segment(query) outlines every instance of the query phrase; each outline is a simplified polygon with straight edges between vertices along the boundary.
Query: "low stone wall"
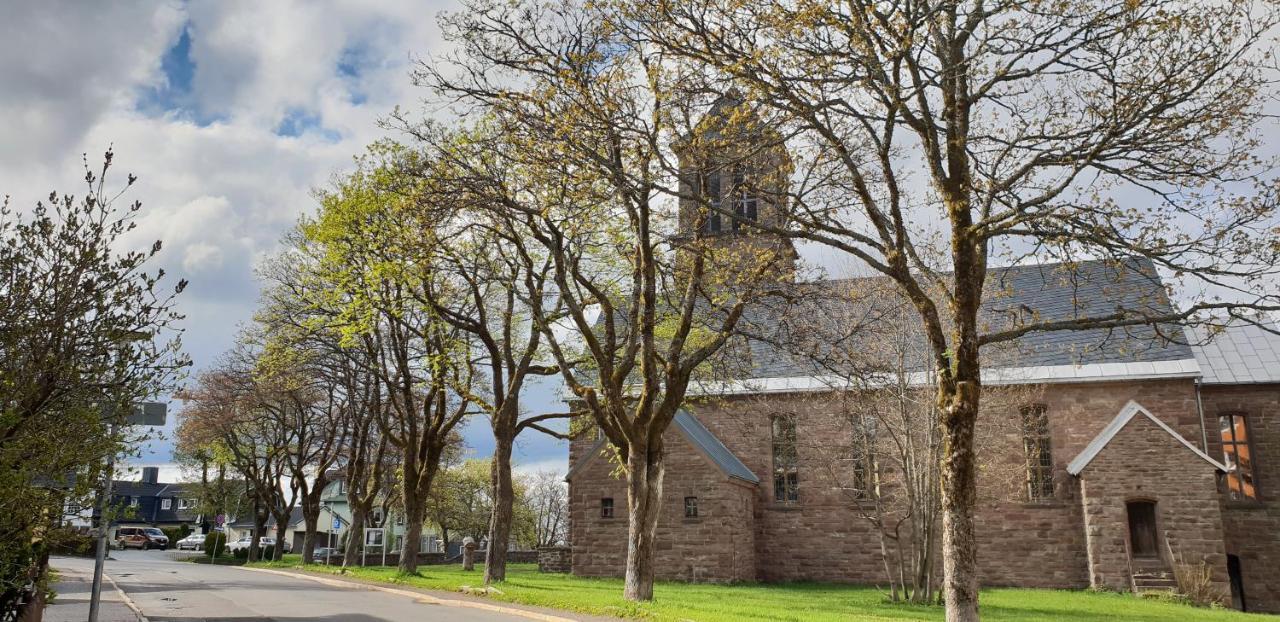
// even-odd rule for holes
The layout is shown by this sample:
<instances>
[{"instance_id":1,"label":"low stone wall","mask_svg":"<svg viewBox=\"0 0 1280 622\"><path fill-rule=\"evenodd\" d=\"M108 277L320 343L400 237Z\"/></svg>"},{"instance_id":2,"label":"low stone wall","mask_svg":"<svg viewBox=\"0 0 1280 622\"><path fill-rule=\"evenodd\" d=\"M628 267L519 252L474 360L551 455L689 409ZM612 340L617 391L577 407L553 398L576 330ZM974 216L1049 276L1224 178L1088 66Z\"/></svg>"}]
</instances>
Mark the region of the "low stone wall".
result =
<instances>
[{"instance_id":1,"label":"low stone wall","mask_svg":"<svg viewBox=\"0 0 1280 622\"><path fill-rule=\"evenodd\" d=\"M541 572L552 573L571 573L572 549L568 546L547 546L539 549L537 553L538 570Z\"/></svg>"},{"instance_id":2,"label":"low stone wall","mask_svg":"<svg viewBox=\"0 0 1280 622\"><path fill-rule=\"evenodd\" d=\"M450 558L443 552L435 553L419 553L418 558L419 565L439 565L457 563L461 563L461 556L455 556ZM536 563L540 561L539 551L509 551L507 555L507 563ZM380 566L384 562L381 553L371 552L362 559L360 555L354 559L352 565L359 566ZM396 566L399 562L399 553L393 553L389 552L386 556L386 566ZM477 551L476 563L481 565L486 561L486 551Z\"/></svg>"},{"instance_id":3,"label":"low stone wall","mask_svg":"<svg viewBox=\"0 0 1280 622\"><path fill-rule=\"evenodd\" d=\"M357 555L352 561L352 565L359 566L379 566L383 564L383 556L379 553L371 552L366 555ZM418 560L419 565L437 565L446 563L445 553L441 552L437 553L419 553ZM387 553L385 560L386 565L391 566L398 566L400 558L400 553Z\"/></svg>"}]
</instances>

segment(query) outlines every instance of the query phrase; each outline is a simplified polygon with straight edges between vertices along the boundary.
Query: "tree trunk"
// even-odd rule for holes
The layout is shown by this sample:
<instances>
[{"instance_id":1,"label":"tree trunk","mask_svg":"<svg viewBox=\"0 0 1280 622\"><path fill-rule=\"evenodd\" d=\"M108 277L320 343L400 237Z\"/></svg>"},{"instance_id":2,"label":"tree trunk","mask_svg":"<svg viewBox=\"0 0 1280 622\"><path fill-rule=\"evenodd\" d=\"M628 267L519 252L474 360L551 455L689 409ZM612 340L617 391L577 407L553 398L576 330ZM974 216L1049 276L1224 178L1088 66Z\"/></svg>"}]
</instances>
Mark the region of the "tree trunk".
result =
<instances>
[{"instance_id":1,"label":"tree trunk","mask_svg":"<svg viewBox=\"0 0 1280 622\"><path fill-rule=\"evenodd\" d=\"M365 522L364 512L360 509L353 507L351 522L348 528L347 535L347 541L344 548L342 567L344 571L353 564L353 560L355 560L360 553L360 547L362 544L363 534L362 534Z\"/></svg>"},{"instance_id":2,"label":"tree trunk","mask_svg":"<svg viewBox=\"0 0 1280 622\"><path fill-rule=\"evenodd\" d=\"M627 462L628 512L628 541L624 587L624 598L633 601L652 601L655 572L654 562L656 530L660 514L664 471L663 460L663 449L659 438L647 448L634 444L630 447Z\"/></svg>"},{"instance_id":3,"label":"tree trunk","mask_svg":"<svg viewBox=\"0 0 1280 622\"><path fill-rule=\"evenodd\" d=\"M255 511L254 522L254 527L251 536L248 558L251 561L259 561L262 557L262 552L259 545L260 539L266 531L266 525L268 518L268 514L260 514Z\"/></svg>"},{"instance_id":4,"label":"tree trunk","mask_svg":"<svg viewBox=\"0 0 1280 622\"><path fill-rule=\"evenodd\" d=\"M285 537L288 527L288 516L282 521L278 517L275 532L275 545L272 560L281 560L284 553Z\"/></svg>"},{"instance_id":5,"label":"tree trunk","mask_svg":"<svg viewBox=\"0 0 1280 622\"><path fill-rule=\"evenodd\" d=\"M976 474L974 450L974 433L980 393L979 385L975 378L958 373L953 391L940 386L940 395L944 440L942 461L944 597L947 622L976 622L979 618L978 604L979 588L976 537L973 517L976 504Z\"/></svg>"},{"instance_id":6,"label":"tree trunk","mask_svg":"<svg viewBox=\"0 0 1280 622\"><path fill-rule=\"evenodd\" d=\"M304 536L302 544L302 560L304 564L309 564L313 562L315 545L318 529L318 508L314 515L304 516L304 523L305 527Z\"/></svg>"},{"instance_id":7,"label":"tree trunk","mask_svg":"<svg viewBox=\"0 0 1280 622\"><path fill-rule=\"evenodd\" d=\"M489 528L489 544L486 558L484 583L488 584L505 580L506 570L514 501L514 489L511 468L511 460L513 441L509 438L496 438L491 477L494 494L494 501Z\"/></svg>"},{"instance_id":8,"label":"tree trunk","mask_svg":"<svg viewBox=\"0 0 1280 622\"><path fill-rule=\"evenodd\" d=\"M404 511L405 515L405 529L398 567L400 572L406 574L413 574L417 572L418 556L420 545L423 517L422 503L417 502L417 496L406 494Z\"/></svg>"}]
</instances>

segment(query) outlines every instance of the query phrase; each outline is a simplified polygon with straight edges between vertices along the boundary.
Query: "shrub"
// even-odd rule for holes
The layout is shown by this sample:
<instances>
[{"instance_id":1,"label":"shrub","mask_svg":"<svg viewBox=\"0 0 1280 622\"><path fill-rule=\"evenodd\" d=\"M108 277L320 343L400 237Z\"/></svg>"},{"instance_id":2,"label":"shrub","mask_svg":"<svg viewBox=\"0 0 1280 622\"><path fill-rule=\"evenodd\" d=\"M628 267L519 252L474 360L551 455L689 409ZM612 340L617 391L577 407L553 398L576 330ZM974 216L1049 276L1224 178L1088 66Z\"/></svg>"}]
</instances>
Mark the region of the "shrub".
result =
<instances>
[{"instance_id":1,"label":"shrub","mask_svg":"<svg viewBox=\"0 0 1280 622\"><path fill-rule=\"evenodd\" d=\"M192 532L192 529L186 525L182 525L178 527L162 528L160 529L168 538L171 546L176 546L177 542L184 538Z\"/></svg>"},{"instance_id":2,"label":"shrub","mask_svg":"<svg viewBox=\"0 0 1280 622\"><path fill-rule=\"evenodd\" d=\"M1212 569L1203 560L1197 564L1183 562L1180 555L1178 561L1173 564L1173 570L1180 594L1190 603L1202 607L1209 607L1222 604L1224 600L1223 594L1214 583Z\"/></svg>"},{"instance_id":3,"label":"shrub","mask_svg":"<svg viewBox=\"0 0 1280 622\"><path fill-rule=\"evenodd\" d=\"M210 557L214 556L215 550L219 556L226 554L226 536L224 532L212 531L205 535L204 548L205 554Z\"/></svg>"},{"instance_id":4,"label":"shrub","mask_svg":"<svg viewBox=\"0 0 1280 622\"><path fill-rule=\"evenodd\" d=\"M243 548L237 550L233 552L234 557L239 560L247 560L249 555L249 548Z\"/></svg>"}]
</instances>

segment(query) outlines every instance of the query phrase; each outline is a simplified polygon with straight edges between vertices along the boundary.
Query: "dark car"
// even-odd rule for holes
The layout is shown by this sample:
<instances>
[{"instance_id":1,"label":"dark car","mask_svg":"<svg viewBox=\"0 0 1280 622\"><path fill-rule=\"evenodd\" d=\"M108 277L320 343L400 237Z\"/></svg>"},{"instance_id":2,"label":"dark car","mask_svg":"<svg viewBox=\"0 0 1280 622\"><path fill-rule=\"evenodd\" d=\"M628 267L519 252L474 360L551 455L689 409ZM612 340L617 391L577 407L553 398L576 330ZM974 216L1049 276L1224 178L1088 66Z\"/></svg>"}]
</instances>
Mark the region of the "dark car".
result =
<instances>
[{"instance_id":1,"label":"dark car","mask_svg":"<svg viewBox=\"0 0 1280 622\"><path fill-rule=\"evenodd\" d=\"M116 539L117 546L121 549L134 548L145 550L155 548L166 550L169 545L169 539L160 529L152 527L122 527L117 530Z\"/></svg>"},{"instance_id":2,"label":"dark car","mask_svg":"<svg viewBox=\"0 0 1280 622\"><path fill-rule=\"evenodd\" d=\"M314 550L314 554L313 556L315 560L326 560L341 561L343 557L343 552L335 548L327 547L319 547Z\"/></svg>"}]
</instances>

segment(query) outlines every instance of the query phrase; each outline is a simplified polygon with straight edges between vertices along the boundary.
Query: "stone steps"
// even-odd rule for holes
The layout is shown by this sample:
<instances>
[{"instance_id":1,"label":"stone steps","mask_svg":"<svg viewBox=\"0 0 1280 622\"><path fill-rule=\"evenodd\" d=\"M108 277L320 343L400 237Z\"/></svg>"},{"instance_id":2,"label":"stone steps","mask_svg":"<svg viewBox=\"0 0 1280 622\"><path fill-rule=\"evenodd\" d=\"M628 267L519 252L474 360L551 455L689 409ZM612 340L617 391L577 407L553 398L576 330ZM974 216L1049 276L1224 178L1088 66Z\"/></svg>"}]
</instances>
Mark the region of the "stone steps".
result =
<instances>
[{"instance_id":1,"label":"stone steps","mask_svg":"<svg viewBox=\"0 0 1280 622\"><path fill-rule=\"evenodd\" d=\"M1136 592L1161 591L1176 591L1178 587L1175 577L1166 564L1160 560L1135 560L1132 562L1134 587Z\"/></svg>"}]
</instances>

